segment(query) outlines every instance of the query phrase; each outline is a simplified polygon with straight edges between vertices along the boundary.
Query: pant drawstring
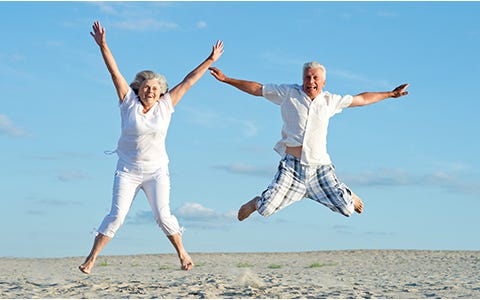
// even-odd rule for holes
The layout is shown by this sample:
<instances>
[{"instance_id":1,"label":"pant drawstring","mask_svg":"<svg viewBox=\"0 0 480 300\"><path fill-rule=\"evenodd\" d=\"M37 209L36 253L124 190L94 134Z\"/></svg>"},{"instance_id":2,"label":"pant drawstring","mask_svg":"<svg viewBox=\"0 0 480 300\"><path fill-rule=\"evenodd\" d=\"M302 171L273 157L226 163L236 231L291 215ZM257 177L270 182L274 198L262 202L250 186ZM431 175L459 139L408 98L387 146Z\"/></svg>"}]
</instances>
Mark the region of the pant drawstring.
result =
<instances>
[{"instance_id":1,"label":"pant drawstring","mask_svg":"<svg viewBox=\"0 0 480 300\"><path fill-rule=\"evenodd\" d=\"M115 153L117 153L117 149L113 150L105 150L104 153L106 155L111 155Z\"/></svg>"}]
</instances>

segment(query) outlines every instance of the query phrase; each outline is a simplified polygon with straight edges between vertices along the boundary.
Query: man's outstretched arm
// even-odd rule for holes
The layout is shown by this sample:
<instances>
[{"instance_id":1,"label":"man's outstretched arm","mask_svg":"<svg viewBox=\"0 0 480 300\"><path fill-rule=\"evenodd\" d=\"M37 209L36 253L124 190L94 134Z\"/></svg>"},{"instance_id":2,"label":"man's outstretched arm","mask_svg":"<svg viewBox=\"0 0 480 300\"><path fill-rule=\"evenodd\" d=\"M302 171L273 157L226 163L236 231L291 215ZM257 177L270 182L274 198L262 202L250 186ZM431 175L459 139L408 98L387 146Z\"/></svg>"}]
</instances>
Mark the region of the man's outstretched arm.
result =
<instances>
[{"instance_id":1,"label":"man's outstretched arm","mask_svg":"<svg viewBox=\"0 0 480 300\"><path fill-rule=\"evenodd\" d=\"M210 67L209 70L213 77L222 82L226 83L235 87L246 93L256 96L262 96L263 85L257 82L250 81L230 78L224 75L222 71L214 67Z\"/></svg>"},{"instance_id":2,"label":"man's outstretched arm","mask_svg":"<svg viewBox=\"0 0 480 300\"><path fill-rule=\"evenodd\" d=\"M388 98L398 98L406 95L409 93L406 90L409 84L403 84L388 92L365 92L357 95L353 97L353 100L349 107L363 106L375 103L384 100Z\"/></svg>"}]
</instances>

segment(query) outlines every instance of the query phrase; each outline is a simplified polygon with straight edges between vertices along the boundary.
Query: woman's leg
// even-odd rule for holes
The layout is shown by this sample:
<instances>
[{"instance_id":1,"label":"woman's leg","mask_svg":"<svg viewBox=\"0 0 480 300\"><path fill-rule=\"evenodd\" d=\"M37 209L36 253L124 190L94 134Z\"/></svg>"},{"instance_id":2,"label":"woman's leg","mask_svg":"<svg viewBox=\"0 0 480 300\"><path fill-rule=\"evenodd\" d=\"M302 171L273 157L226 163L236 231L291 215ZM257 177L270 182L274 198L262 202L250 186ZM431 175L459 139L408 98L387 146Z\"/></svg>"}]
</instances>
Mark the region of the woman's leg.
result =
<instances>
[{"instance_id":1,"label":"woman's leg","mask_svg":"<svg viewBox=\"0 0 480 300\"><path fill-rule=\"evenodd\" d=\"M191 258L184 248L183 245L182 238L180 233L178 233L173 235L167 236L170 241L174 247L177 253L180 260L182 270L191 270L194 266L194 264Z\"/></svg>"},{"instance_id":2,"label":"woman's leg","mask_svg":"<svg viewBox=\"0 0 480 300\"><path fill-rule=\"evenodd\" d=\"M116 171L113 187L112 203L110 212L104 219L99 229L90 253L83 264L78 267L84 273L89 274L94 265L96 259L102 250L115 234L122 224L129 210L141 183L138 178L131 174L121 171Z\"/></svg>"},{"instance_id":3,"label":"woman's leg","mask_svg":"<svg viewBox=\"0 0 480 300\"><path fill-rule=\"evenodd\" d=\"M111 238L100 233L95 237L94 243L92 249L90 253L83 264L79 266L80 271L81 271L86 274L90 274L91 270L93 267L96 259L101 251L105 246L111 239Z\"/></svg>"},{"instance_id":4,"label":"woman's leg","mask_svg":"<svg viewBox=\"0 0 480 300\"><path fill-rule=\"evenodd\" d=\"M170 180L168 171L168 167L164 169L161 169L144 181L143 188L148 200L157 223L167 236L175 249L180 260L182 270L188 270L192 269L194 265L192 260L184 248L182 240L181 230L177 218L171 214L169 203L170 193Z\"/></svg>"}]
</instances>

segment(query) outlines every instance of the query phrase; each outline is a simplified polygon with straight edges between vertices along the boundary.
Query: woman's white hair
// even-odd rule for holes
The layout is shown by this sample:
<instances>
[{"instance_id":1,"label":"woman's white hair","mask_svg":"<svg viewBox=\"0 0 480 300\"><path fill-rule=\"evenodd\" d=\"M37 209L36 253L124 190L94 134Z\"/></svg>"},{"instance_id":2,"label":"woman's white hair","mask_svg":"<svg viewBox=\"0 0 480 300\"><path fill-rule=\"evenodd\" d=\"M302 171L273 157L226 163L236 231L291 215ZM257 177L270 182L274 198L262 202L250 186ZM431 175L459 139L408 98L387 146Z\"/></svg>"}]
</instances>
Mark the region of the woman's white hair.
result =
<instances>
[{"instance_id":1,"label":"woman's white hair","mask_svg":"<svg viewBox=\"0 0 480 300\"><path fill-rule=\"evenodd\" d=\"M303 65L303 72L310 68L315 69L321 69L324 74L324 75L326 79L326 69L323 65L316 61L311 61L313 62L308 62Z\"/></svg>"},{"instance_id":2,"label":"woman's white hair","mask_svg":"<svg viewBox=\"0 0 480 300\"><path fill-rule=\"evenodd\" d=\"M134 81L130 84L130 86L135 93L136 94L138 94L138 91L140 87L145 80L155 80L159 83L160 87L160 94L163 95L167 93L168 89L168 85L165 77L162 75L149 70L145 70L136 74Z\"/></svg>"}]
</instances>

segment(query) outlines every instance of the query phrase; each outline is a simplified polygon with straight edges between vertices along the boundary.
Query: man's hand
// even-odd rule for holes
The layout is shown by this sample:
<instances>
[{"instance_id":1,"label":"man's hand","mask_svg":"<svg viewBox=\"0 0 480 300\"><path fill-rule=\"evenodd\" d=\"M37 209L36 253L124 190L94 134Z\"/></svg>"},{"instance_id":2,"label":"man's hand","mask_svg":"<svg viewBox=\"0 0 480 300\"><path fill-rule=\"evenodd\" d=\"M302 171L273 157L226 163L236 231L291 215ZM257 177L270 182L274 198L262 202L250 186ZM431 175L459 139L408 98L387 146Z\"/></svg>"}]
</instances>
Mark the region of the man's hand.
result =
<instances>
[{"instance_id":1,"label":"man's hand","mask_svg":"<svg viewBox=\"0 0 480 300\"><path fill-rule=\"evenodd\" d=\"M403 84L393 89L391 97L394 98L400 98L398 97L404 96L408 94L408 90L407 92L406 90L409 85L410 84Z\"/></svg>"},{"instance_id":2,"label":"man's hand","mask_svg":"<svg viewBox=\"0 0 480 300\"><path fill-rule=\"evenodd\" d=\"M223 74L223 72L217 68L213 67L210 67L209 70L210 70L210 74L218 80L222 82L226 82L225 81L227 77Z\"/></svg>"}]
</instances>

